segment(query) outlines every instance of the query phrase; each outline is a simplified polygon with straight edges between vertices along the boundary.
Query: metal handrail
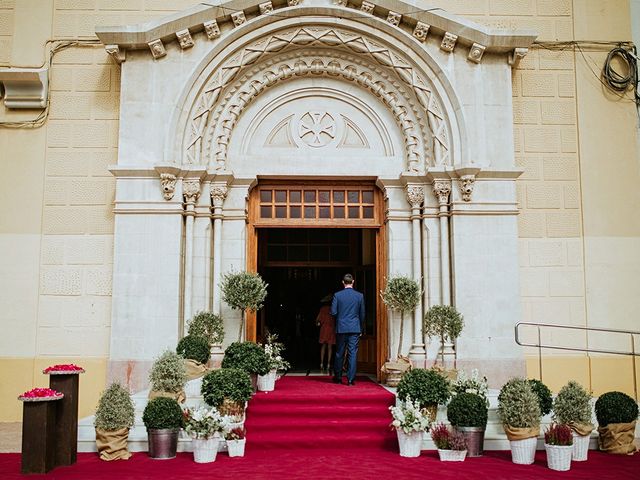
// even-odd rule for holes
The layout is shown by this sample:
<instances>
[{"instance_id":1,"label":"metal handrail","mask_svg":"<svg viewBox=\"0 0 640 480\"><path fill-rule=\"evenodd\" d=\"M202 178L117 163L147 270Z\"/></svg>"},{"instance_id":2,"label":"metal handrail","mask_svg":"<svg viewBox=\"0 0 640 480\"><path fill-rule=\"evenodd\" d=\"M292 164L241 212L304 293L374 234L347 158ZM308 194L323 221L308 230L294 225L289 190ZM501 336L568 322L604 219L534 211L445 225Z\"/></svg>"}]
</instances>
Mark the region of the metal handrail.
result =
<instances>
[{"instance_id":1,"label":"metal handrail","mask_svg":"<svg viewBox=\"0 0 640 480\"><path fill-rule=\"evenodd\" d=\"M525 322L520 322L515 325L515 340L518 345L528 347L534 347L538 349L538 358L540 377L542 382L542 348L582 352L587 354L592 353L600 353L635 357L640 356L640 352L636 352L635 343L635 336L640 335L640 331L636 331L591 327ZM629 335L631 343L631 351L623 351L570 347L542 344L541 337L541 327L549 328L584 331L587 332L599 332ZM538 344L521 342L519 326L537 327ZM634 396L638 401L637 384L636 363L635 358L632 363L634 392Z\"/></svg>"}]
</instances>

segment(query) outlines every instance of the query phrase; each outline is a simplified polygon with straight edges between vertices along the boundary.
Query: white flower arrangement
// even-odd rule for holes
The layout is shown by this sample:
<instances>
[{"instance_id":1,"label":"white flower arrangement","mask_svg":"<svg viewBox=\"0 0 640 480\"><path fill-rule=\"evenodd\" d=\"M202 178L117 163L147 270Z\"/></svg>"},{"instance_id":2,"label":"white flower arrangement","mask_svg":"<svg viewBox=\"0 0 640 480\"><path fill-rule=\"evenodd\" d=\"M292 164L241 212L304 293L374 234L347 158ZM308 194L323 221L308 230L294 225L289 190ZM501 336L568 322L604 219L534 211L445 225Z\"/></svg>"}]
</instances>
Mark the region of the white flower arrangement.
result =
<instances>
[{"instance_id":1,"label":"white flower arrangement","mask_svg":"<svg viewBox=\"0 0 640 480\"><path fill-rule=\"evenodd\" d=\"M268 358L270 363L271 369L282 370L286 370L290 368L290 364L282 357L281 353L284 349L284 345L277 341L277 334L271 334L266 337L266 342L263 346L265 353Z\"/></svg>"},{"instance_id":2,"label":"white flower arrangement","mask_svg":"<svg viewBox=\"0 0 640 480\"><path fill-rule=\"evenodd\" d=\"M464 370L459 371L456 381L452 385L452 395L456 395L462 393L473 393L483 398L488 406L489 404L487 394L488 396L488 382L486 376L480 377L478 369L473 369L470 377L469 378Z\"/></svg>"},{"instance_id":3,"label":"white flower arrangement","mask_svg":"<svg viewBox=\"0 0 640 480\"><path fill-rule=\"evenodd\" d=\"M185 428L184 429L193 439L206 439L217 436L223 436L227 434L231 428L232 418L228 416L224 416L219 413L215 407L208 408L205 406L200 406L196 408L186 408L183 412Z\"/></svg>"},{"instance_id":4,"label":"white flower arrangement","mask_svg":"<svg viewBox=\"0 0 640 480\"><path fill-rule=\"evenodd\" d=\"M401 429L404 433L408 434L415 431L426 431L430 425L429 417L421 411L419 401L414 402L408 397L397 406L389 406L393 419L391 426L397 429Z\"/></svg>"}]
</instances>

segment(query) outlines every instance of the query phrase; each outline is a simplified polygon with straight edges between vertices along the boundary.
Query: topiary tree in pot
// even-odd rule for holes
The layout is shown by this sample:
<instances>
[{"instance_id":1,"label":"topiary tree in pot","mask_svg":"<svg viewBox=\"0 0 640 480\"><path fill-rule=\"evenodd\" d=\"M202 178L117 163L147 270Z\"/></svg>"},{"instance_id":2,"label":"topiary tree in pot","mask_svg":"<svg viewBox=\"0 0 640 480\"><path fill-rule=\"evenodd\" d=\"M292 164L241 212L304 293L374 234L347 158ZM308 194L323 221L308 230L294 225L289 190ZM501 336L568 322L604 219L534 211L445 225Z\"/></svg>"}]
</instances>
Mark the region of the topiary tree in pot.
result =
<instances>
[{"instance_id":1,"label":"topiary tree in pot","mask_svg":"<svg viewBox=\"0 0 640 480\"><path fill-rule=\"evenodd\" d=\"M465 436L468 449L468 456L473 457L482 455L483 451L483 444L488 416L488 410L485 398L477 394L464 392L456 395L452 398L447 407L447 417L450 423L460 432Z\"/></svg>"},{"instance_id":2,"label":"topiary tree in pot","mask_svg":"<svg viewBox=\"0 0 640 480\"><path fill-rule=\"evenodd\" d=\"M552 396L550 389L541 381L536 379L528 379L528 383L529 382L534 392L538 398L541 414L543 417L551 412L553 403Z\"/></svg>"},{"instance_id":3,"label":"topiary tree in pot","mask_svg":"<svg viewBox=\"0 0 640 480\"><path fill-rule=\"evenodd\" d=\"M600 450L608 453L623 454L630 454L635 452L636 448L634 444L634 436L636 421L638 417L638 405L634 399L624 393L616 391L606 393L599 397L595 404L595 413L599 425L598 429L599 435L598 441Z\"/></svg>"},{"instance_id":4,"label":"topiary tree in pot","mask_svg":"<svg viewBox=\"0 0 640 480\"><path fill-rule=\"evenodd\" d=\"M176 349L176 353L184 358L187 380L192 380L203 376L206 372L206 365L210 356L210 348L205 336L187 335L180 340Z\"/></svg>"},{"instance_id":5,"label":"topiary tree in pot","mask_svg":"<svg viewBox=\"0 0 640 480\"><path fill-rule=\"evenodd\" d=\"M574 439L573 446L573 454L572 459L575 461L586 461L588 457L588 448L590 435L593 429L592 420L592 416L591 395L581 385L574 381L569 381L566 385L562 387L557 396L553 402L553 421L559 424L566 424L571 428Z\"/></svg>"},{"instance_id":6,"label":"topiary tree in pot","mask_svg":"<svg viewBox=\"0 0 640 480\"><path fill-rule=\"evenodd\" d=\"M540 419L541 415L538 397L527 380L522 378L512 378L502 388L498 397L498 414L511 446L513 463L524 464L533 464L537 440L540 430Z\"/></svg>"},{"instance_id":7,"label":"topiary tree in pot","mask_svg":"<svg viewBox=\"0 0 640 480\"><path fill-rule=\"evenodd\" d=\"M400 327L397 358L401 357L402 349L404 326L404 314L413 312L416 308L420 301L421 290L419 283L411 278L399 276L388 279L385 288L381 293L381 297L386 306L392 310L400 311Z\"/></svg>"},{"instance_id":8,"label":"topiary tree in pot","mask_svg":"<svg viewBox=\"0 0 640 480\"><path fill-rule=\"evenodd\" d=\"M173 398L179 401L184 401L184 387L187 380L187 376L183 358L175 352L167 350L160 355L154 362L149 375L149 379L151 386L151 390L149 394L150 399L162 396L166 397Z\"/></svg>"},{"instance_id":9,"label":"topiary tree in pot","mask_svg":"<svg viewBox=\"0 0 640 480\"><path fill-rule=\"evenodd\" d=\"M267 285L258 273L240 272L239 273L231 272L223 275L221 286L224 301L233 309L240 309L242 313L241 321L238 338L239 342L242 338L242 334L244 330L245 319L247 310L256 311L262 307L267 294Z\"/></svg>"},{"instance_id":10,"label":"topiary tree in pot","mask_svg":"<svg viewBox=\"0 0 640 480\"><path fill-rule=\"evenodd\" d=\"M440 338L440 348L439 353L441 362L444 366L445 345L446 339L452 344L455 352L455 341L459 336L464 326L464 320L462 315L457 311L455 307L446 305L435 305L426 312L424 317L423 324L424 334L428 336L436 336Z\"/></svg>"},{"instance_id":11,"label":"topiary tree in pot","mask_svg":"<svg viewBox=\"0 0 640 480\"><path fill-rule=\"evenodd\" d=\"M112 383L101 395L95 415L94 424L96 432L96 444L101 460L109 461L116 460L128 460L132 455L128 450L128 441L129 429L133 426L135 416L134 405L129 392L118 383Z\"/></svg>"},{"instance_id":12,"label":"topiary tree in pot","mask_svg":"<svg viewBox=\"0 0 640 480\"><path fill-rule=\"evenodd\" d=\"M249 374L254 385L254 391L257 384L257 375L265 375L271 370L271 364L269 359L263 348L252 342L234 342L225 349L225 356L222 363L222 368L235 368L243 370Z\"/></svg>"},{"instance_id":13,"label":"topiary tree in pot","mask_svg":"<svg viewBox=\"0 0 640 480\"><path fill-rule=\"evenodd\" d=\"M247 372L243 370L234 368L222 368L210 372L204 377L201 390L205 402L209 405L217 408L221 414L235 417L236 421L242 420L245 404L251 397L253 390L249 376Z\"/></svg>"},{"instance_id":14,"label":"topiary tree in pot","mask_svg":"<svg viewBox=\"0 0 640 480\"><path fill-rule=\"evenodd\" d=\"M450 397L450 389L449 382L445 376L439 371L432 369L413 369L406 373L400 381L397 388L397 395L399 399L403 401L409 398L418 402L422 408L427 410L431 421L435 421L438 405L442 405L446 403Z\"/></svg>"},{"instance_id":15,"label":"topiary tree in pot","mask_svg":"<svg viewBox=\"0 0 640 480\"><path fill-rule=\"evenodd\" d=\"M219 368L223 357L222 344L224 340L224 322L222 316L213 313L209 311L202 311L197 313L188 323L188 335L202 336L206 338L210 349L210 356L213 368Z\"/></svg>"},{"instance_id":16,"label":"topiary tree in pot","mask_svg":"<svg viewBox=\"0 0 640 480\"><path fill-rule=\"evenodd\" d=\"M166 459L175 458L177 449L178 436L180 429L183 425L183 415L182 410L176 400L172 398L162 397L157 397L149 401L144 410L143 415L143 422L147 428L149 451L149 456L158 459Z\"/></svg>"}]
</instances>

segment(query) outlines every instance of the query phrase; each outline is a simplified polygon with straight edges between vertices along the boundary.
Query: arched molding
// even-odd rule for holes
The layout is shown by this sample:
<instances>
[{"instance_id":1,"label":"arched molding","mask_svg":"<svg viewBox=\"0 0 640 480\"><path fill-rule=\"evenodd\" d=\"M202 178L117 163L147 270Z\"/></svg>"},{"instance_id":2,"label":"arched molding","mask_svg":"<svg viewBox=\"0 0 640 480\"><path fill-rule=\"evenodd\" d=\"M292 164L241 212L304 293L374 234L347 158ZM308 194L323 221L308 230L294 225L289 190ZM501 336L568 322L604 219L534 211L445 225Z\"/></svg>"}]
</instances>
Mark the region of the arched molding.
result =
<instances>
[{"instance_id":1,"label":"arched molding","mask_svg":"<svg viewBox=\"0 0 640 480\"><path fill-rule=\"evenodd\" d=\"M297 7L291 16L283 15L277 19L258 17L233 30L223 37L199 63L186 84L171 121L170 132L177 134L166 143L165 160L187 164L201 164L202 135L205 131L210 113L223 91L242 71L264 57L287 49L314 44L349 50L355 55L366 56L382 67L393 71L398 80L412 89L421 106L427 113L433 134L438 141L435 153L435 164L463 164L468 161L466 151L466 128L458 95L443 70L425 47L405 32L381 20L367 16L342 19L337 29L334 17L339 17L342 10L330 7L302 8ZM309 34L310 30L315 30L315 35ZM281 36L286 31L290 36Z\"/></svg>"}]
</instances>

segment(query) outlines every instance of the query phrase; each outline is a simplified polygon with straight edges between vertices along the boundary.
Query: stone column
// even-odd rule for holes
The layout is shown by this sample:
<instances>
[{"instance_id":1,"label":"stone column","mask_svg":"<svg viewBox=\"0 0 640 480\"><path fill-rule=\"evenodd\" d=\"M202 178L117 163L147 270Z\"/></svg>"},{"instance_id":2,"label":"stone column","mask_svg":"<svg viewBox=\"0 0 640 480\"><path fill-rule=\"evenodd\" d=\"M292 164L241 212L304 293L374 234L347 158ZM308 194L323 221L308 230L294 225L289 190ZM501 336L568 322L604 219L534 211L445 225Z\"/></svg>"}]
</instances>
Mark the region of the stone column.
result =
<instances>
[{"instance_id":1,"label":"stone column","mask_svg":"<svg viewBox=\"0 0 640 480\"><path fill-rule=\"evenodd\" d=\"M412 239L412 265L413 279L421 285L422 281L422 262L421 249L422 245L421 232L421 207L424 201L424 189L423 185L409 184L406 187L406 194L407 200L411 207ZM414 365L420 367L424 365L426 351L424 347L422 332L422 302L419 302L414 312L413 323L413 343L409 355L411 360Z\"/></svg>"},{"instance_id":2,"label":"stone column","mask_svg":"<svg viewBox=\"0 0 640 480\"><path fill-rule=\"evenodd\" d=\"M200 179L185 179L183 182L183 193L185 205L185 257L184 280L184 311L185 334L187 321L191 318L192 314L193 266L193 253L195 205L200 195Z\"/></svg>"},{"instance_id":3,"label":"stone column","mask_svg":"<svg viewBox=\"0 0 640 480\"><path fill-rule=\"evenodd\" d=\"M226 183L211 183L210 195L212 203L213 219L213 270L211 275L213 288L212 293L213 300L212 311L219 315L221 312L220 290L221 272L222 233L222 207L228 192L227 184Z\"/></svg>"},{"instance_id":4,"label":"stone column","mask_svg":"<svg viewBox=\"0 0 640 480\"><path fill-rule=\"evenodd\" d=\"M450 280L450 263L449 214L448 210L449 204L449 198L451 191L451 181L436 179L433 184L433 191L439 203L440 235L441 284L441 305L450 305L451 301Z\"/></svg>"}]
</instances>

